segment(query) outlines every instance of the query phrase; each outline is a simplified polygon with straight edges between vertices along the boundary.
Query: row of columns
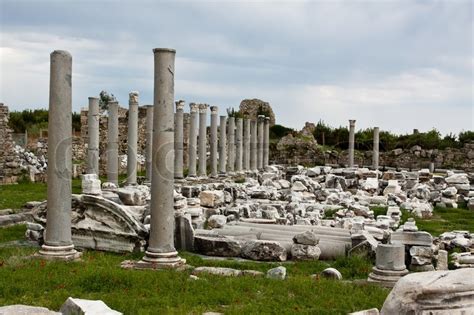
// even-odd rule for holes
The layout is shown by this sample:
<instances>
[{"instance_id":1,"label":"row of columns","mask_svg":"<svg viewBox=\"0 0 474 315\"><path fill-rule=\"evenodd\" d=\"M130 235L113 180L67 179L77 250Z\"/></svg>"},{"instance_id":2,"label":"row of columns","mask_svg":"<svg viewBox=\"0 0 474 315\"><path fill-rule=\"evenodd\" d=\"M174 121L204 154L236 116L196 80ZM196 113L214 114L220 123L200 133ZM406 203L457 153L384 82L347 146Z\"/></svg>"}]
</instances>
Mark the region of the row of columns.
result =
<instances>
[{"instance_id":1,"label":"row of columns","mask_svg":"<svg viewBox=\"0 0 474 315\"><path fill-rule=\"evenodd\" d=\"M349 145L348 150L349 156L348 165L350 168L354 168L354 163L355 141L355 124L356 120L349 120ZM374 127L373 132L373 145L372 168L377 171L379 167L379 127Z\"/></svg>"},{"instance_id":2,"label":"row of columns","mask_svg":"<svg viewBox=\"0 0 474 315\"><path fill-rule=\"evenodd\" d=\"M259 116L257 121L233 117L221 116L218 120L218 106L211 106L210 145L210 176L215 177L229 173L259 170L264 169L269 164L269 117ZM188 157L188 178L208 176L207 165L207 111L209 105L190 103L190 119ZM184 101L176 101L175 126L176 130L175 137L175 169L174 178L179 179L184 179L183 153L183 115ZM258 129L251 126L258 125Z\"/></svg>"}]
</instances>

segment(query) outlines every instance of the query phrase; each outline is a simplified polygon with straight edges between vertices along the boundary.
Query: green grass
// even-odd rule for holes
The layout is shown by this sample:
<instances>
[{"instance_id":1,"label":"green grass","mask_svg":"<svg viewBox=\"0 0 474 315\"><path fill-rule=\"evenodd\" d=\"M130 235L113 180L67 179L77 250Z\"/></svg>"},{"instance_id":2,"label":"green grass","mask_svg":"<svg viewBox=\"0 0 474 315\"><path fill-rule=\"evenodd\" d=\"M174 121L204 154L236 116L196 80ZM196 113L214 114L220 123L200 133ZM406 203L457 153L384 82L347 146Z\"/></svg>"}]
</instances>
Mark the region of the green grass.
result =
<instances>
[{"instance_id":1,"label":"green grass","mask_svg":"<svg viewBox=\"0 0 474 315\"><path fill-rule=\"evenodd\" d=\"M120 262L126 259L138 259L142 254L130 254L124 255L90 251L86 251L81 262L46 262L24 258L38 250L33 248L0 248L0 305L23 304L43 306L57 311L68 296L90 299L101 299L112 308L127 314L200 314L206 311L216 311L228 314L291 314L296 312L319 314L344 314L348 312L375 307L380 308L389 291L373 285L354 284L349 282L320 279L311 279L308 275L319 272L330 265L338 268L346 279L366 278L371 264L359 258L342 258L334 262L308 262L286 263L288 279L283 281L247 276L232 278L207 275L201 275L198 281L188 281L190 272L122 270L119 266ZM188 253L180 253L192 266L218 266L265 271L281 264L275 263L239 262L233 260L215 261L206 260ZM0 228L0 242L4 242L4 236L21 238L25 227Z\"/></svg>"},{"instance_id":2,"label":"green grass","mask_svg":"<svg viewBox=\"0 0 474 315\"><path fill-rule=\"evenodd\" d=\"M425 219L415 218L415 220L419 230L426 231L434 236L438 236L444 232L456 230L467 230L474 233L474 212L465 208L445 208L435 207L431 218ZM405 220L412 216L405 211L403 211L402 222L405 222Z\"/></svg>"}]
</instances>

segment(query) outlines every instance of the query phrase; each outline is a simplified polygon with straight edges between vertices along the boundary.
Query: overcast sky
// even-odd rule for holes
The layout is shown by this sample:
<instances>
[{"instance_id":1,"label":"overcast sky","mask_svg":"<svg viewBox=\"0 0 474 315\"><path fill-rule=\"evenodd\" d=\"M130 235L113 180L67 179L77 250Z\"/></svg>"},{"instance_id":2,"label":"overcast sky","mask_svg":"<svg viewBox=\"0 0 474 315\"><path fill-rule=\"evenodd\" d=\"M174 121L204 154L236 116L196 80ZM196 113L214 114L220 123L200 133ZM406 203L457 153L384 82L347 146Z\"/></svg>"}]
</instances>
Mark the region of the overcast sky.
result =
<instances>
[{"instance_id":1,"label":"overcast sky","mask_svg":"<svg viewBox=\"0 0 474 315\"><path fill-rule=\"evenodd\" d=\"M237 107L243 98L258 98L270 102L276 114L277 123L299 129L308 121L315 122L322 120L332 126L348 125L348 119L357 119L357 129L375 126L398 133L409 133L415 128L426 131L434 127L444 133L474 130L473 29L473 1L310 1L211 2L206 1L167 2L151 1L80 1L0 0L1 45L0 56L0 100L14 110L30 108L47 108L49 91L49 53L56 49L68 50L73 56L73 110L86 106L88 97L98 95L101 89L113 93L122 105L127 106L129 91L140 91L140 104L151 104L153 92L153 47L167 47L176 49L175 99L219 105L221 115L229 107Z\"/></svg>"}]
</instances>

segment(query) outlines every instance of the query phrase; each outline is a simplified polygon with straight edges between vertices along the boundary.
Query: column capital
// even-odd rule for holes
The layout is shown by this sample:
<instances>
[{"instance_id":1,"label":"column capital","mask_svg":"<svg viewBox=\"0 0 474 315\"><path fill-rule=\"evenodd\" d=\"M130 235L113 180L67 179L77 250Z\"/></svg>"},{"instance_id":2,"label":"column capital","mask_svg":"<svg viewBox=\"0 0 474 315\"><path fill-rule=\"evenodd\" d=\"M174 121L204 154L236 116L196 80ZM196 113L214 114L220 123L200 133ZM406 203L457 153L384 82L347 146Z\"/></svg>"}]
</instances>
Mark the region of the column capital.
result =
<instances>
[{"instance_id":1,"label":"column capital","mask_svg":"<svg viewBox=\"0 0 474 315\"><path fill-rule=\"evenodd\" d=\"M99 100L99 98L97 97L88 97L89 100ZM2 103L0 106L3 105Z\"/></svg>"},{"instance_id":2,"label":"column capital","mask_svg":"<svg viewBox=\"0 0 474 315\"><path fill-rule=\"evenodd\" d=\"M176 111L182 111L184 110L185 102L184 100L180 100L175 102L176 107Z\"/></svg>"},{"instance_id":3,"label":"column capital","mask_svg":"<svg viewBox=\"0 0 474 315\"><path fill-rule=\"evenodd\" d=\"M119 102L117 101L111 101L107 104L110 106L113 105L114 106L118 106L119 104Z\"/></svg>"},{"instance_id":4,"label":"column capital","mask_svg":"<svg viewBox=\"0 0 474 315\"><path fill-rule=\"evenodd\" d=\"M351 126L355 126L356 120L349 120L350 127Z\"/></svg>"},{"instance_id":5,"label":"column capital","mask_svg":"<svg viewBox=\"0 0 474 315\"><path fill-rule=\"evenodd\" d=\"M139 92L135 91L133 91L129 93L129 105L138 105L139 101L138 102L139 98Z\"/></svg>"},{"instance_id":6,"label":"column capital","mask_svg":"<svg viewBox=\"0 0 474 315\"><path fill-rule=\"evenodd\" d=\"M263 115L258 115L257 119L259 122L263 122L265 120L265 116Z\"/></svg>"},{"instance_id":7,"label":"column capital","mask_svg":"<svg viewBox=\"0 0 474 315\"><path fill-rule=\"evenodd\" d=\"M218 106L210 106L211 114L217 114L218 110Z\"/></svg>"},{"instance_id":8,"label":"column capital","mask_svg":"<svg viewBox=\"0 0 474 315\"><path fill-rule=\"evenodd\" d=\"M207 104L200 104L198 105L199 107L199 112L201 113L205 113L207 112L207 108L210 106Z\"/></svg>"},{"instance_id":9,"label":"column capital","mask_svg":"<svg viewBox=\"0 0 474 315\"><path fill-rule=\"evenodd\" d=\"M269 123L270 121L270 117L265 117L265 123Z\"/></svg>"},{"instance_id":10,"label":"column capital","mask_svg":"<svg viewBox=\"0 0 474 315\"><path fill-rule=\"evenodd\" d=\"M374 131L379 131L379 127L374 127Z\"/></svg>"},{"instance_id":11,"label":"column capital","mask_svg":"<svg viewBox=\"0 0 474 315\"><path fill-rule=\"evenodd\" d=\"M190 107L190 111L191 113L196 112L197 112L199 108L199 104L194 103L190 103L189 105Z\"/></svg>"}]
</instances>

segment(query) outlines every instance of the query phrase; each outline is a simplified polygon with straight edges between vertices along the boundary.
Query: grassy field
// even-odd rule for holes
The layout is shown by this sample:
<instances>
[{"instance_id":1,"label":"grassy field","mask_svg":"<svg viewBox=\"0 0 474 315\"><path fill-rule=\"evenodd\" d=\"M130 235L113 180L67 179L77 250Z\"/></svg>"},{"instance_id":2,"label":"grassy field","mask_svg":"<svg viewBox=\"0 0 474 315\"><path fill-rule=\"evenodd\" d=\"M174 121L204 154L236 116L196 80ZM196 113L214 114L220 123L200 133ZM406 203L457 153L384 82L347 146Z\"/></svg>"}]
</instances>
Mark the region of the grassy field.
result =
<instances>
[{"instance_id":1,"label":"grassy field","mask_svg":"<svg viewBox=\"0 0 474 315\"><path fill-rule=\"evenodd\" d=\"M330 263L318 262L285 263L289 279L282 281L247 276L232 278L204 275L197 281L189 280L189 272L161 271L144 271L122 270L119 266L120 262L126 259L138 259L142 254L133 254L123 255L91 251L85 252L81 262L46 262L25 258L38 250L34 248L2 247L0 243L0 305L23 304L43 306L55 310L70 296L88 299L100 299L113 308L127 314L200 314L206 311L216 311L228 314L291 314L296 312L318 314L344 314L348 312L375 307L381 307L389 291L373 285L357 285L350 282L310 278L310 275L321 271L329 266L337 267L347 280L367 277L372 264L359 258L343 258ZM208 261L188 253L180 253L192 266L217 266L264 271L281 264L273 263L239 262L229 260L221 261ZM0 242L23 238L25 226L18 226L0 229Z\"/></svg>"}]
</instances>

